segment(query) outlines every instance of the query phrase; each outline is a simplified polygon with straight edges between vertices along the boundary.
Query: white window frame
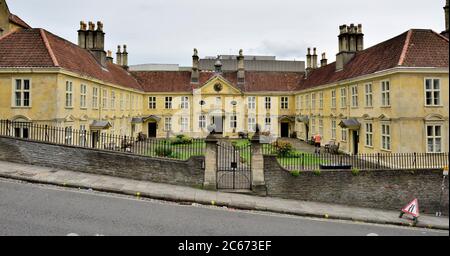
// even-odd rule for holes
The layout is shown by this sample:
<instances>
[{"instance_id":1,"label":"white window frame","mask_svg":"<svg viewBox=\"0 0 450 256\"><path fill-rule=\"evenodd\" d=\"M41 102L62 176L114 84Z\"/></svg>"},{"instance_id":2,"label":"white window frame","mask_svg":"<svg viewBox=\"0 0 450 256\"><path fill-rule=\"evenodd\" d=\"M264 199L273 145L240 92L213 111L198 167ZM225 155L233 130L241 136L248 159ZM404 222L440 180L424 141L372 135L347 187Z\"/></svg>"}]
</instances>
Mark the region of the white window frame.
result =
<instances>
[{"instance_id":1,"label":"white window frame","mask_svg":"<svg viewBox=\"0 0 450 256\"><path fill-rule=\"evenodd\" d=\"M311 96L311 110L315 110L316 108L316 93L312 93Z\"/></svg>"},{"instance_id":2,"label":"white window frame","mask_svg":"<svg viewBox=\"0 0 450 256\"><path fill-rule=\"evenodd\" d=\"M265 109L267 110L271 109L271 102L272 104L271 100L271 97L265 97Z\"/></svg>"},{"instance_id":3,"label":"white window frame","mask_svg":"<svg viewBox=\"0 0 450 256\"><path fill-rule=\"evenodd\" d=\"M426 124L425 128L426 144L426 152L429 153L442 153L444 144L443 143L443 133L444 129L442 128L445 127L441 124ZM429 127L432 127L432 131L434 133L430 135L428 132ZM440 134L436 136L436 128L439 127ZM432 149L430 149L430 139L432 142ZM437 150L438 148L439 146L439 150ZM439 141L439 143L436 142Z\"/></svg>"},{"instance_id":4,"label":"white window frame","mask_svg":"<svg viewBox=\"0 0 450 256\"><path fill-rule=\"evenodd\" d=\"M115 93L112 89L111 91L111 95L109 96L111 96L110 101L110 109L114 110L115 109L115 105L116 97Z\"/></svg>"},{"instance_id":5,"label":"white window frame","mask_svg":"<svg viewBox=\"0 0 450 256\"><path fill-rule=\"evenodd\" d=\"M237 129L237 113L236 115L235 113L231 115L230 118L230 128L233 129Z\"/></svg>"},{"instance_id":6,"label":"white window frame","mask_svg":"<svg viewBox=\"0 0 450 256\"><path fill-rule=\"evenodd\" d=\"M342 87L341 89L340 87L340 107L341 109L345 109L347 106L347 89L346 87Z\"/></svg>"},{"instance_id":7,"label":"white window frame","mask_svg":"<svg viewBox=\"0 0 450 256\"><path fill-rule=\"evenodd\" d=\"M251 132L255 132L256 130L256 118L254 117L248 117L248 131Z\"/></svg>"},{"instance_id":8,"label":"white window frame","mask_svg":"<svg viewBox=\"0 0 450 256\"><path fill-rule=\"evenodd\" d=\"M266 117L265 120L265 129L270 131L272 127L271 128L272 122L272 118L270 117Z\"/></svg>"},{"instance_id":9,"label":"white window frame","mask_svg":"<svg viewBox=\"0 0 450 256\"><path fill-rule=\"evenodd\" d=\"M68 126L64 128L64 140L65 144L70 145L72 145L73 141L73 130L71 126Z\"/></svg>"},{"instance_id":10,"label":"white window frame","mask_svg":"<svg viewBox=\"0 0 450 256\"><path fill-rule=\"evenodd\" d=\"M148 99L149 103L148 108L151 109L156 109L156 97L154 96L149 96Z\"/></svg>"},{"instance_id":11,"label":"white window frame","mask_svg":"<svg viewBox=\"0 0 450 256\"><path fill-rule=\"evenodd\" d=\"M331 91L331 107L332 109L336 109L337 107L337 93L336 89L335 89Z\"/></svg>"},{"instance_id":12,"label":"white window frame","mask_svg":"<svg viewBox=\"0 0 450 256\"><path fill-rule=\"evenodd\" d=\"M424 94L425 102L425 106L428 107L441 107L442 105L442 83L440 78L438 78L428 77L424 79L424 88L425 92ZM429 81L430 79L432 83L430 89L427 88L427 81ZM432 94L431 95L431 104L428 104L428 93ZM435 90L435 84L436 80L439 84L439 88ZM435 103L436 97L435 93L439 93L437 98L438 102L437 104Z\"/></svg>"},{"instance_id":13,"label":"white window frame","mask_svg":"<svg viewBox=\"0 0 450 256\"><path fill-rule=\"evenodd\" d=\"M189 109L189 97L187 96L182 96L181 99L181 103L180 108L183 109Z\"/></svg>"},{"instance_id":14,"label":"white window frame","mask_svg":"<svg viewBox=\"0 0 450 256\"><path fill-rule=\"evenodd\" d=\"M365 125L365 146L368 147L373 148L373 134L374 136L373 129L373 123L371 122L366 122Z\"/></svg>"},{"instance_id":15,"label":"white window frame","mask_svg":"<svg viewBox=\"0 0 450 256\"><path fill-rule=\"evenodd\" d=\"M181 117L180 120L180 124L181 132L187 132L189 129L189 118L187 117Z\"/></svg>"},{"instance_id":16,"label":"white window frame","mask_svg":"<svg viewBox=\"0 0 450 256\"><path fill-rule=\"evenodd\" d=\"M304 96L302 94L300 97L300 110L303 110L304 108L304 102L305 104L304 100Z\"/></svg>"},{"instance_id":17,"label":"white window frame","mask_svg":"<svg viewBox=\"0 0 450 256\"><path fill-rule=\"evenodd\" d=\"M323 110L324 106L324 94L325 93L321 92L319 94L319 109L322 110Z\"/></svg>"},{"instance_id":18,"label":"white window frame","mask_svg":"<svg viewBox=\"0 0 450 256\"><path fill-rule=\"evenodd\" d=\"M381 149L387 151L391 151L392 149L392 133L391 124L389 123L382 123L381 126L381 133L380 131L381 137ZM386 129L387 128L389 129Z\"/></svg>"},{"instance_id":19,"label":"white window frame","mask_svg":"<svg viewBox=\"0 0 450 256\"><path fill-rule=\"evenodd\" d=\"M248 99L248 109L253 110L257 109L256 108L256 97L254 96L249 96Z\"/></svg>"},{"instance_id":20,"label":"white window frame","mask_svg":"<svg viewBox=\"0 0 450 256\"><path fill-rule=\"evenodd\" d=\"M373 84L371 83L366 83L365 86L365 107L373 107Z\"/></svg>"},{"instance_id":21,"label":"white window frame","mask_svg":"<svg viewBox=\"0 0 450 256\"><path fill-rule=\"evenodd\" d=\"M102 109L108 109L108 93L107 89L103 89L102 92Z\"/></svg>"},{"instance_id":22,"label":"white window frame","mask_svg":"<svg viewBox=\"0 0 450 256\"><path fill-rule=\"evenodd\" d=\"M347 142L348 138L348 129L344 128L341 128L341 141L346 142Z\"/></svg>"},{"instance_id":23,"label":"white window frame","mask_svg":"<svg viewBox=\"0 0 450 256\"><path fill-rule=\"evenodd\" d=\"M390 93L391 91L391 85L389 80L385 80L381 81L381 106L384 107L390 107L391 105Z\"/></svg>"},{"instance_id":24,"label":"white window frame","mask_svg":"<svg viewBox=\"0 0 450 256\"><path fill-rule=\"evenodd\" d=\"M352 97L352 108L358 108L359 104L358 85L355 85L351 87Z\"/></svg>"},{"instance_id":25,"label":"white window frame","mask_svg":"<svg viewBox=\"0 0 450 256\"><path fill-rule=\"evenodd\" d=\"M71 81L66 81L66 85L65 100L65 108L73 108L73 82Z\"/></svg>"},{"instance_id":26,"label":"white window frame","mask_svg":"<svg viewBox=\"0 0 450 256\"><path fill-rule=\"evenodd\" d=\"M120 110L122 110L123 112L124 108L124 104L125 106L124 101L124 95L121 91L120 96Z\"/></svg>"},{"instance_id":27,"label":"white window frame","mask_svg":"<svg viewBox=\"0 0 450 256\"><path fill-rule=\"evenodd\" d=\"M87 134L86 125L82 125L84 124L80 125L79 136L79 142L80 146L85 147L87 144Z\"/></svg>"},{"instance_id":28,"label":"white window frame","mask_svg":"<svg viewBox=\"0 0 450 256\"><path fill-rule=\"evenodd\" d=\"M206 127L206 115L200 115L199 118L199 128L201 129L205 129Z\"/></svg>"},{"instance_id":29,"label":"white window frame","mask_svg":"<svg viewBox=\"0 0 450 256\"><path fill-rule=\"evenodd\" d=\"M87 85L83 84L81 84L80 87L80 108L82 109L86 109L87 107Z\"/></svg>"},{"instance_id":30,"label":"white window frame","mask_svg":"<svg viewBox=\"0 0 450 256\"><path fill-rule=\"evenodd\" d=\"M98 95L99 89L98 87L93 87L92 104L92 108L94 109L98 109L99 105L98 99L99 99Z\"/></svg>"},{"instance_id":31,"label":"white window frame","mask_svg":"<svg viewBox=\"0 0 450 256\"><path fill-rule=\"evenodd\" d=\"M289 109L289 98L284 96L282 97L281 98L281 109Z\"/></svg>"},{"instance_id":32,"label":"white window frame","mask_svg":"<svg viewBox=\"0 0 450 256\"><path fill-rule=\"evenodd\" d=\"M168 132L172 131L172 118L170 117L165 117L164 127L166 132Z\"/></svg>"},{"instance_id":33,"label":"white window frame","mask_svg":"<svg viewBox=\"0 0 450 256\"><path fill-rule=\"evenodd\" d=\"M32 83L31 79L25 78L15 78L11 81L13 81L13 88L12 93L13 91L12 100L12 107L17 108L31 108L32 104L31 103L31 93ZM25 95L28 95L28 104L25 104ZM18 101L17 97L17 94L21 95L19 100L20 102L19 106L17 103ZM25 81L28 81L28 89L25 89ZM20 89L17 89L17 82L20 81Z\"/></svg>"},{"instance_id":34,"label":"white window frame","mask_svg":"<svg viewBox=\"0 0 450 256\"><path fill-rule=\"evenodd\" d=\"M165 109L172 109L173 107L173 97L169 96L168 96L166 97L165 98Z\"/></svg>"}]
</instances>

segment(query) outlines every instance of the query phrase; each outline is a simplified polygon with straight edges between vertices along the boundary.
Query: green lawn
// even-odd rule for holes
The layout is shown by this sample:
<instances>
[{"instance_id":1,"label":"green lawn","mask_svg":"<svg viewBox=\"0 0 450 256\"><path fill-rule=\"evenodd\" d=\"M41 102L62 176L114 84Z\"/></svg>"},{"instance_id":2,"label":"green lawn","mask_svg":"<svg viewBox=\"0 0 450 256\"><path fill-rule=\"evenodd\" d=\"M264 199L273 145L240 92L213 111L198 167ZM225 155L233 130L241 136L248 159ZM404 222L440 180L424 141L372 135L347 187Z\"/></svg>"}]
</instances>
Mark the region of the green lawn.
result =
<instances>
[{"instance_id":1,"label":"green lawn","mask_svg":"<svg viewBox=\"0 0 450 256\"><path fill-rule=\"evenodd\" d=\"M180 160L187 160L193 156L203 156L206 146L205 142L202 140L195 140L190 144L182 144L176 145L172 144L170 140L163 140L156 143L152 143L147 145L146 156L155 157L163 157L175 159ZM167 151L165 153L160 151Z\"/></svg>"}]
</instances>

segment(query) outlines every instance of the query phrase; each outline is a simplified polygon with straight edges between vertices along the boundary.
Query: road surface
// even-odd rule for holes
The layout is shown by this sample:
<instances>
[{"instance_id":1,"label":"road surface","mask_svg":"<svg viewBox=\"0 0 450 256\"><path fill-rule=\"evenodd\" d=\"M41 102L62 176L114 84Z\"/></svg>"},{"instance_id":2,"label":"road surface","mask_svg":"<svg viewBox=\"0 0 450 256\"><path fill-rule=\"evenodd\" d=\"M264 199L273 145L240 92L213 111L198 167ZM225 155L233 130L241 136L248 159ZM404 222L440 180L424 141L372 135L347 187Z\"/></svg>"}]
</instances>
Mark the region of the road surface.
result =
<instances>
[{"instance_id":1,"label":"road surface","mask_svg":"<svg viewBox=\"0 0 450 256\"><path fill-rule=\"evenodd\" d=\"M449 236L448 231L430 230L383 225L364 224L345 221L326 220L260 212L234 210L210 206L184 205L155 200L141 199L125 196L85 190L80 190L44 185L38 185L3 179L0 179L0 236L10 235L27 236L65 236L69 235L92 236L100 235L109 236L126 236L130 235L145 236L214 236L277 236L281 235L306 236L434 236Z\"/></svg>"}]
</instances>

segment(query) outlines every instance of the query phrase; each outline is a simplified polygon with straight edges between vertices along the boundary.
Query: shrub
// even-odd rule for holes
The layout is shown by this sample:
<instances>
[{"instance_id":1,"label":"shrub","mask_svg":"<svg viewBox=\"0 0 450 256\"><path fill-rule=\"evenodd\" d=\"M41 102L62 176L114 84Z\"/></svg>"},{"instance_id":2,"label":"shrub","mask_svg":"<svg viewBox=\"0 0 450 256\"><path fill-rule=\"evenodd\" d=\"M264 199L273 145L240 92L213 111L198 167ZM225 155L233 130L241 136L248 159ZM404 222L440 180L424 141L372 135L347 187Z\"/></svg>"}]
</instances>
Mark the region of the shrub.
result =
<instances>
[{"instance_id":1,"label":"shrub","mask_svg":"<svg viewBox=\"0 0 450 256\"><path fill-rule=\"evenodd\" d=\"M186 145L191 144L193 143L193 139L185 135L177 135L173 140L172 138L171 144L174 145Z\"/></svg>"},{"instance_id":2,"label":"shrub","mask_svg":"<svg viewBox=\"0 0 450 256\"><path fill-rule=\"evenodd\" d=\"M321 171L319 170L315 170L313 171L314 175L319 176L321 175Z\"/></svg>"},{"instance_id":3,"label":"shrub","mask_svg":"<svg viewBox=\"0 0 450 256\"><path fill-rule=\"evenodd\" d=\"M291 143L283 141L277 141L272 144L272 145L275 149L277 153L277 155L281 157L285 157L289 155L293 152L293 147Z\"/></svg>"},{"instance_id":4,"label":"shrub","mask_svg":"<svg viewBox=\"0 0 450 256\"><path fill-rule=\"evenodd\" d=\"M353 168L352 171L351 170L353 176L358 176L360 172L360 170L356 168Z\"/></svg>"},{"instance_id":5,"label":"shrub","mask_svg":"<svg viewBox=\"0 0 450 256\"><path fill-rule=\"evenodd\" d=\"M291 175L295 177L299 177L301 175L301 171L297 170L295 170L291 172Z\"/></svg>"},{"instance_id":6,"label":"shrub","mask_svg":"<svg viewBox=\"0 0 450 256\"><path fill-rule=\"evenodd\" d=\"M160 146L155 149L155 154L160 157L171 157L173 153L172 149L170 147L166 146Z\"/></svg>"}]
</instances>

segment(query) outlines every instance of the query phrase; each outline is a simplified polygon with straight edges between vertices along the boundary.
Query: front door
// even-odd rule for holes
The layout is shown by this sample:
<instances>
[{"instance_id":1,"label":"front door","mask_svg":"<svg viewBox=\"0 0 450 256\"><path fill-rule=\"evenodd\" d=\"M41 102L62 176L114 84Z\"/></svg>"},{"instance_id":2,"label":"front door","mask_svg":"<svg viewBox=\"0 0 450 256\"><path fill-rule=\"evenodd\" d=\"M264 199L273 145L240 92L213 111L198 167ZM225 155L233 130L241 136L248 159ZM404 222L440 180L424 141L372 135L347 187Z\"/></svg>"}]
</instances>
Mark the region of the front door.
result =
<instances>
[{"instance_id":1,"label":"front door","mask_svg":"<svg viewBox=\"0 0 450 256\"><path fill-rule=\"evenodd\" d=\"M97 146L99 139L99 131L92 131L91 139L92 141L91 140L92 144L92 148L97 148Z\"/></svg>"},{"instance_id":2,"label":"front door","mask_svg":"<svg viewBox=\"0 0 450 256\"><path fill-rule=\"evenodd\" d=\"M281 137L284 138L288 138L289 136L289 123L281 123Z\"/></svg>"},{"instance_id":3,"label":"front door","mask_svg":"<svg viewBox=\"0 0 450 256\"><path fill-rule=\"evenodd\" d=\"M352 132L353 134L353 154L358 154L358 153L359 147L358 149L359 143L359 136L358 131L354 131Z\"/></svg>"},{"instance_id":4,"label":"front door","mask_svg":"<svg viewBox=\"0 0 450 256\"><path fill-rule=\"evenodd\" d=\"M151 138L156 138L157 132L157 124L155 123L148 123L148 137Z\"/></svg>"},{"instance_id":5,"label":"front door","mask_svg":"<svg viewBox=\"0 0 450 256\"><path fill-rule=\"evenodd\" d=\"M219 134L222 134L223 132L223 117L221 116L213 116L213 123L215 126L215 132Z\"/></svg>"}]
</instances>

